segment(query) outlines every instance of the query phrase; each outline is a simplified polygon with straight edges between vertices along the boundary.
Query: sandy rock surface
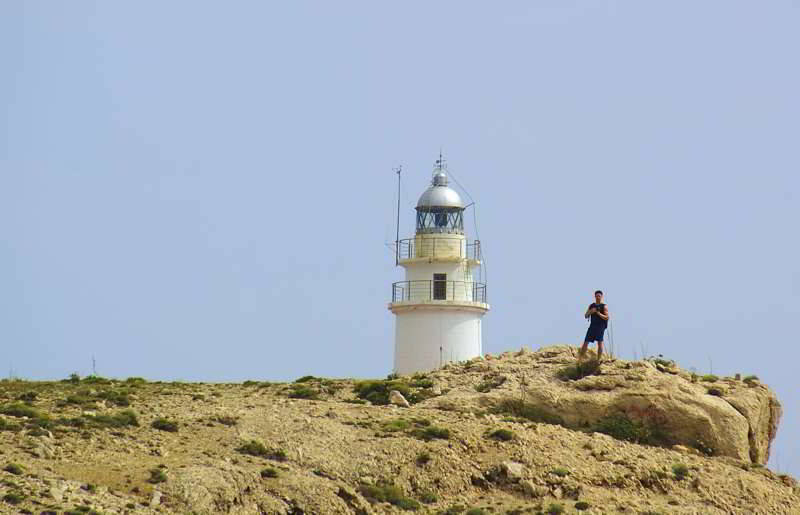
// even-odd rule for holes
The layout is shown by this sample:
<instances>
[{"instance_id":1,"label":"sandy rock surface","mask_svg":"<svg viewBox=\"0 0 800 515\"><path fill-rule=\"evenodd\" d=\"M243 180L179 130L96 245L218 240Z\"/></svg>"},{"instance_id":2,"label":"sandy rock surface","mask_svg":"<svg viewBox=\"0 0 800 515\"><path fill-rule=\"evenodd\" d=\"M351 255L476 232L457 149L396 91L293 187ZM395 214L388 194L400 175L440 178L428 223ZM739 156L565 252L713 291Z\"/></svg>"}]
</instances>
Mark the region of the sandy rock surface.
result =
<instances>
[{"instance_id":1,"label":"sandy rock surface","mask_svg":"<svg viewBox=\"0 0 800 515\"><path fill-rule=\"evenodd\" d=\"M372 382L307 377L289 384L250 381L244 384L157 383L138 380L107 381L92 378L70 382L0 381L0 469L0 513L62 513L78 509L85 513L193 513L290 514L438 512L539 513L561 504L567 513L774 514L800 512L800 490L793 478L763 468L780 419L780 405L772 392L761 383L725 378L705 382L669 363L616 361L601 365L599 373L575 380L560 379L561 372L574 363L574 348L563 346L475 360L414 377ZM389 404L390 391L398 391L411 407ZM655 446L619 439L624 436L659 439Z\"/></svg>"}]
</instances>

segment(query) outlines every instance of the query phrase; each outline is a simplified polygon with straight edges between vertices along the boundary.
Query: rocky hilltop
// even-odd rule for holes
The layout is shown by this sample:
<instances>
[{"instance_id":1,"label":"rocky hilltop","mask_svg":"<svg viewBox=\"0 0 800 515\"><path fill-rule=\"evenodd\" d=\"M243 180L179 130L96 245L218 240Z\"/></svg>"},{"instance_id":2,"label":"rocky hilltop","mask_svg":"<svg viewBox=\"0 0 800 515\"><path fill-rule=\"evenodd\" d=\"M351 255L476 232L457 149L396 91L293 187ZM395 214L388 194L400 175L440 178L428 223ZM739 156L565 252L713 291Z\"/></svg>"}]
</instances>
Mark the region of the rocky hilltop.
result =
<instances>
[{"instance_id":1,"label":"rocky hilltop","mask_svg":"<svg viewBox=\"0 0 800 515\"><path fill-rule=\"evenodd\" d=\"M370 513L519 514L523 513L758 514L800 513L800 489L792 477L774 473L765 467L782 412L775 395L754 376L735 378L696 376L663 359L576 363L574 347L556 346L533 352L524 350L447 366L429 374L365 381L303 377L292 383L249 381L242 384L165 383L135 378L120 380L75 376L60 382L1 381L0 395L0 513L190 513L285 514Z\"/></svg>"}]
</instances>

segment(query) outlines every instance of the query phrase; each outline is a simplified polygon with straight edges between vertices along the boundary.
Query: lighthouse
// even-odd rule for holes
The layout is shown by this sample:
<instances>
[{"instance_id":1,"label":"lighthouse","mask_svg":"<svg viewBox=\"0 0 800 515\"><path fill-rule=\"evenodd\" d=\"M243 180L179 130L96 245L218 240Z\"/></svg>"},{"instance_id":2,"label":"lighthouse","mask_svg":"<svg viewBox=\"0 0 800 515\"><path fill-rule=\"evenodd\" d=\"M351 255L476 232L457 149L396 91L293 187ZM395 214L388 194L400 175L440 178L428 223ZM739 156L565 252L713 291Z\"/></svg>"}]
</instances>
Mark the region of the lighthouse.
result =
<instances>
[{"instance_id":1,"label":"lighthouse","mask_svg":"<svg viewBox=\"0 0 800 515\"><path fill-rule=\"evenodd\" d=\"M394 372L402 375L437 369L447 363L469 360L482 354L481 318L490 310L486 294L486 284L475 280L474 273L481 266L481 246L478 240L469 243L464 231L464 216L465 206L459 194L450 187L445 163L441 157L436 162L430 186L422 193L416 207L416 229L414 237L397 241L397 264L405 269L405 280L392 284L392 298L388 308L395 316Z\"/></svg>"}]
</instances>

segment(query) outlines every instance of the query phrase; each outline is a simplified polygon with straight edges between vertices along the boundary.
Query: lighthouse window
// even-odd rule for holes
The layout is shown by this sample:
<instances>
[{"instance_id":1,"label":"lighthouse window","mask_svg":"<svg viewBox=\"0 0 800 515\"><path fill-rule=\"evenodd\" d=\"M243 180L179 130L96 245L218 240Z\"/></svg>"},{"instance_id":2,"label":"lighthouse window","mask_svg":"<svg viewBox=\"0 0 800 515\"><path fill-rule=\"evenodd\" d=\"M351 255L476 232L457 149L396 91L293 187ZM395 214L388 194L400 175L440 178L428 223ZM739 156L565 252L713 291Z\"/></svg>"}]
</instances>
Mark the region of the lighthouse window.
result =
<instances>
[{"instance_id":1,"label":"lighthouse window","mask_svg":"<svg viewBox=\"0 0 800 515\"><path fill-rule=\"evenodd\" d=\"M436 273L438 274L433 274L433 300L446 300L447 286L446 278L446 274L440 274Z\"/></svg>"}]
</instances>

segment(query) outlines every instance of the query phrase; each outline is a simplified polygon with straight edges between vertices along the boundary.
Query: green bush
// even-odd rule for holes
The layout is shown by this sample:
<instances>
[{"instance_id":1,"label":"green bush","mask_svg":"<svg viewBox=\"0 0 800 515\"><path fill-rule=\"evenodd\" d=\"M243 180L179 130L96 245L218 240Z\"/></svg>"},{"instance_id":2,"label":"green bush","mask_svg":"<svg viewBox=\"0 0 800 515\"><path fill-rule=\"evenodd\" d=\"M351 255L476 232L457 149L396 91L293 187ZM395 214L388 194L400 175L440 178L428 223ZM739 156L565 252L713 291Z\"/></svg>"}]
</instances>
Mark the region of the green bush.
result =
<instances>
[{"instance_id":1,"label":"green bush","mask_svg":"<svg viewBox=\"0 0 800 515\"><path fill-rule=\"evenodd\" d=\"M515 438L513 431L506 429L501 428L493 431L488 434L488 437L500 441L509 441Z\"/></svg>"},{"instance_id":2,"label":"green bush","mask_svg":"<svg viewBox=\"0 0 800 515\"><path fill-rule=\"evenodd\" d=\"M416 463L421 466L430 462L431 458L431 454L427 451L423 451L419 453L418 452L416 459Z\"/></svg>"},{"instance_id":3,"label":"green bush","mask_svg":"<svg viewBox=\"0 0 800 515\"><path fill-rule=\"evenodd\" d=\"M137 416L135 412L131 410L125 410L112 415L83 416L83 419L88 426L99 428L107 428L112 427L119 428L131 426L138 427L139 425Z\"/></svg>"},{"instance_id":4,"label":"green bush","mask_svg":"<svg viewBox=\"0 0 800 515\"><path fill-rule=\"evenodd\" d=\"M321 380L320 379L312 375L306 375L295 380L294 382L297 383L302 383Z\"/></svg>"},{"instance_id":5,"label":"green bush","mask_svg":"<svg viewBox=\"0 0 800 515\"><path fill-rule=\"evenodd\" d=\"M427 426L429 427L419 428L412 431L412 435L419 439L426 441L430 441L436 439L444 439L446 440L450 438L450 433L449 429L435 426Z\"/></svg>"},{"instance_id":6,"label":"green bush","mask_svg":"<svg viewBox=\"0 0 800 515\"><path fill-rule=\"evenodd\" d=\"M155 429L170 432L178 432L179 428L178 426L178 422L169 420L164 418L158 418L152 422L151 427Z\"/></svg>"},{"instance_id":7,"label":"green bush","mask_svg":"<svg viewBox=\"0 0 800 515\"><path fill-rule=\"evenodd\" d=\"M358 491L371 503L380 502L388 502L393 505L405 510L412 511L418 510L421 506L419 502L406 496L398 486L386 483L376 485L371 485L361 484Z\"/></svg>"},{"instance_id":8,"label":"green bush","mask_svg":"<svg viewBox=\"0 0 800 515\"><path fill-rule=\"evenodd\" d=\"M315 400L319 398L319 391L316 390L303 385L304 384L294 384L292 388L287 397L298 399L302 399Z\"/></svg>"},{"instance_id":9,"label":"green bush","mask_svg":"<svg viewBox=\"0 0 800 515\"><path fill-rule=\"evenodd\" d=\"M278 473L278 472L275 468L269 467L261 470L260 474L262 478L277 478L279 474Z\"/></svg>"},{"instance_id":10,"label":"green bush","mask_svg":"<svg viewBox=\"0 0 800 515\"><path fill-rule=\"evenodd\" d=\"M127 392L119 391L107 390L96 393L97 397L108 401L120 407L126 407L130 406L130 399L128 396Z\"/></svg>"},{"instance_id":11,"label":"green bush","mask_svg":"<svg viewBox=\"0 0 800 515\"><path fill-rule=\"evenodd\" d=\"M147 382L144 378L140 377L128 377L125 381L125 383L134 384L142 384Z\"/></svg>"},{"instance_id":12,"label":"green bush","mask_svg":"<svg viewBox=\"0 0 800 515\"><path fill-rule=\"evenodd\" d=\"M20 430L21 426L8 422L5 421L5 419L0 419L0 431L5 431L16 432Z\"/></svg>"},{"instance_id":13,"label":"green bush","mask_svg":"<svg viewBox=\"0 0 800 515\"><path fill-rule=\"evenodd\" d=\"M495 375L492 374L485 376L482 382L475 386L475 390L480 393L486 393L500 386L506 382L507 378L501 375Z\"/></svg>"},{"instance_id":14,"label":"green bush","mask_svg":"<svg viewBox=\"0 0 800 515\"><path fill-rule=\"evenodd\" d=\"M25 498L24 494L16 492L12 492L5 494L2 498L2 500L7 503L13 505L17 505L21 503Z\"/></svg>"},{"instance_id":15,"label":"green bush","mask_svg":"<svg viewBox=\"0 0 800 515\"><path fill-rule=\"evenodd\" d=\"M36 392L32 391L28 391L21 394L17 396L17 400L24 401L22 402L30 403L34 402L37 398L38 394Z\"/></svg>"},{"instance_id":16,"label":"green bush","mask_svg":"<svg viewBox=\"0 0 800 515\"><path fill-rule=\"evenodd\" d=\"M375 405L387 405L390 391L396 390L404 396L411 404L411 390L408 384L402 381L396 380L368 380L356 382L354 386L354 393L360 398L368 401Z\"/></svg>"},{"instance_id":17,"label":"green bush","mask_svg":"<svg viewBox=\"0 0 800 515\"><path fill-rule=\"evenodd\" d=\"M403 419L394 419L396 420L384 421L381 425L381 429L386 432L395 432L404 431L411 427L411 423L407 420Z\"/></svg>"},{"instance_id":18,"label":"green bush","mask_svg":"<svg viewBox=\"0 0 800 515\"><path fill-rule=\"evenodd\" d=\"M494 414L507 414L526 419L535 422L545 423L559 425L564 425L563 419L559 416L555 415L536 405L520 399L510 398L502 400L490 410Z\"/></svg>"},{"instance_id":19,"label":"green bush","mask_svg":"<svg viewBox=\"0 0 800 515\"><path fill-rule=\"evenodd\" d=\"M112 383L112 380L102 377L94 375L90 375L82 379L80 383L93 384L108 384Z\"/></svg>"},{"instance_id":20,"label":"green bush","mask_svg":"<svg viewBox=\"0 0 800 515\"><path fill-rule=\"evenodd\" d=\"M147 481L152 484L162 483L167 481L167 476L165 470L157 467L150 470L150 477Z\"/></svg>"},{"instance_id":21,"label":"green bush","mask_svg":"<svg viewBox=\"0 0 800 515\"><path fill-rule=\"evenodd\" d=\"M0 407L0 414L20 418L24 417L31 418L39 418L40 416L39 412L35 409L24 404L18 403L12 403Z\"/></svg>"},{"instance_id":22,"label":"green bush","mask_svg":"<svg viewBox=\"0 0 800 515\"><path fill-rule=\"evenodd\" d=\"M419 495L419 499L422 503L429 504L436 503L438 500L438 496L434 492L428 491L422 491Z\"/></svg>"},{"instance_id":23,"label":"green bush","mask_svg":"<svg viewBox=\"0 0 800 515\"><path fill-rule=\"evenodd\" d=\"M238 424L238 417L226 415L219 415L210 419L213 421L229 427L234 426Z\"/></svg>"},{"instance_id":24,"label":"green bush","mask_svg":"<svg viewBox=\"0 0 800 515\"><path fill-rule=\"evenodd\" d=\"M19 465L15 463L10 463L5 466L3 470L12 474L16 475L20 475L24 472L23 468Z\"/></svg>"},{"instance_id":25,"label":"green bush","mask_svg":"<svg viewBox=\"0 0 800 515\"><path fill-rule=\"evenodd\" d=\"M555 475L560 477L564 477L568 476L571 472L567 469L562 467L558 467L551 470L551 473Z\"/></svg>"},{"instance_id":26,"label":"green bush","mask_svg":"<svg viewBox=\"0 0 800 515\"><path fill-rule=\"evenodd\" d=\"M563 505L561 504L555 503L551 503L547 508L545 512L548 515L559 515L564 513L565 509Z\"/></svg>"},{"instance_id":27,"label":"green bush","mask_svg":"<svg viewBox=\"0 0 800 515\"><path fill-rule=\"evenodd\" d=\"M261 457L278 461L287 461L287 456L284 450L278 449L269 449L260 442L252 440L235 449L240 453L258 457Z\"/></svg>"},{"instance_id":28,"label":"green bush","mask_svg":"<svg viewBox=\"0 0 800 515\"><path fill-rule=\"evenodd\" d=\"M574 506L576 510L580 511L584 511L589 509L591 505L587 502L583 501L577 501Z\"/></svg>"},{"instance_id":29,"label":"green bush","mask_svg":"<svg viewBox=\"0 0 800 515\"><path fill-rule=\"evenodd\" d=\"M601 362L595 358L590 360L580 361L561 369L556 373L557 377L565 381L570 380L577 380L592 375L599 375L601 371Z\"/></svg>"},{"instance_id":30,"label":"green bush","mask_svg":"<svg viewBox=\"0 0 800 515\"><path fill-rule=\"evenodd\" d=\"M669 438L663 425L663 421L660 417L653 415L649 416L643 421L633 420L623 413L615 413L598 420L592 428L593 431L603 433L618 439L642 444L655 445L665 445L669 443Z\"/></svg>"},{"instance_id":31,"label":"green bush","mask_svg":"<svg viewBox=\"0 0 800 515\"><path fill-rule=\"evenodd\" d=\"M684 464L674 464L672 467L672 471L674 476L676 480L681 480L685 479L688 475L689 471L688 467Z\"/></svg>"},{"instance_id":32,"label":"green bush","mask_svg":"<svg viewBox=\"0 0 800 515\"><path fill-rule=\"evenodd\" d=\"M749 385L757 383L759 380L758 376L754 375L748 375L742 380Z\"/></svg>"},{"instance_id":33,"label":"green bush","mask_svg":"<svg viewBox=\"0 0 800 515\"><path fill-rule=\"evenodd\" d=\"M705 382L715 382L719 379L716 375L712 374L706 374L708 375L703 375L700 379Z\"/></svg>"},{"instance_id":34,"label":"green bush","mask_svg":"<svg viewBox=\"0 0 800 515\"><path fill-rule=\"evenodd\" d=\"M465 512L465 515L486 515L487 511L481 508L471 508Z\"/></svg>"}]
</instances>

